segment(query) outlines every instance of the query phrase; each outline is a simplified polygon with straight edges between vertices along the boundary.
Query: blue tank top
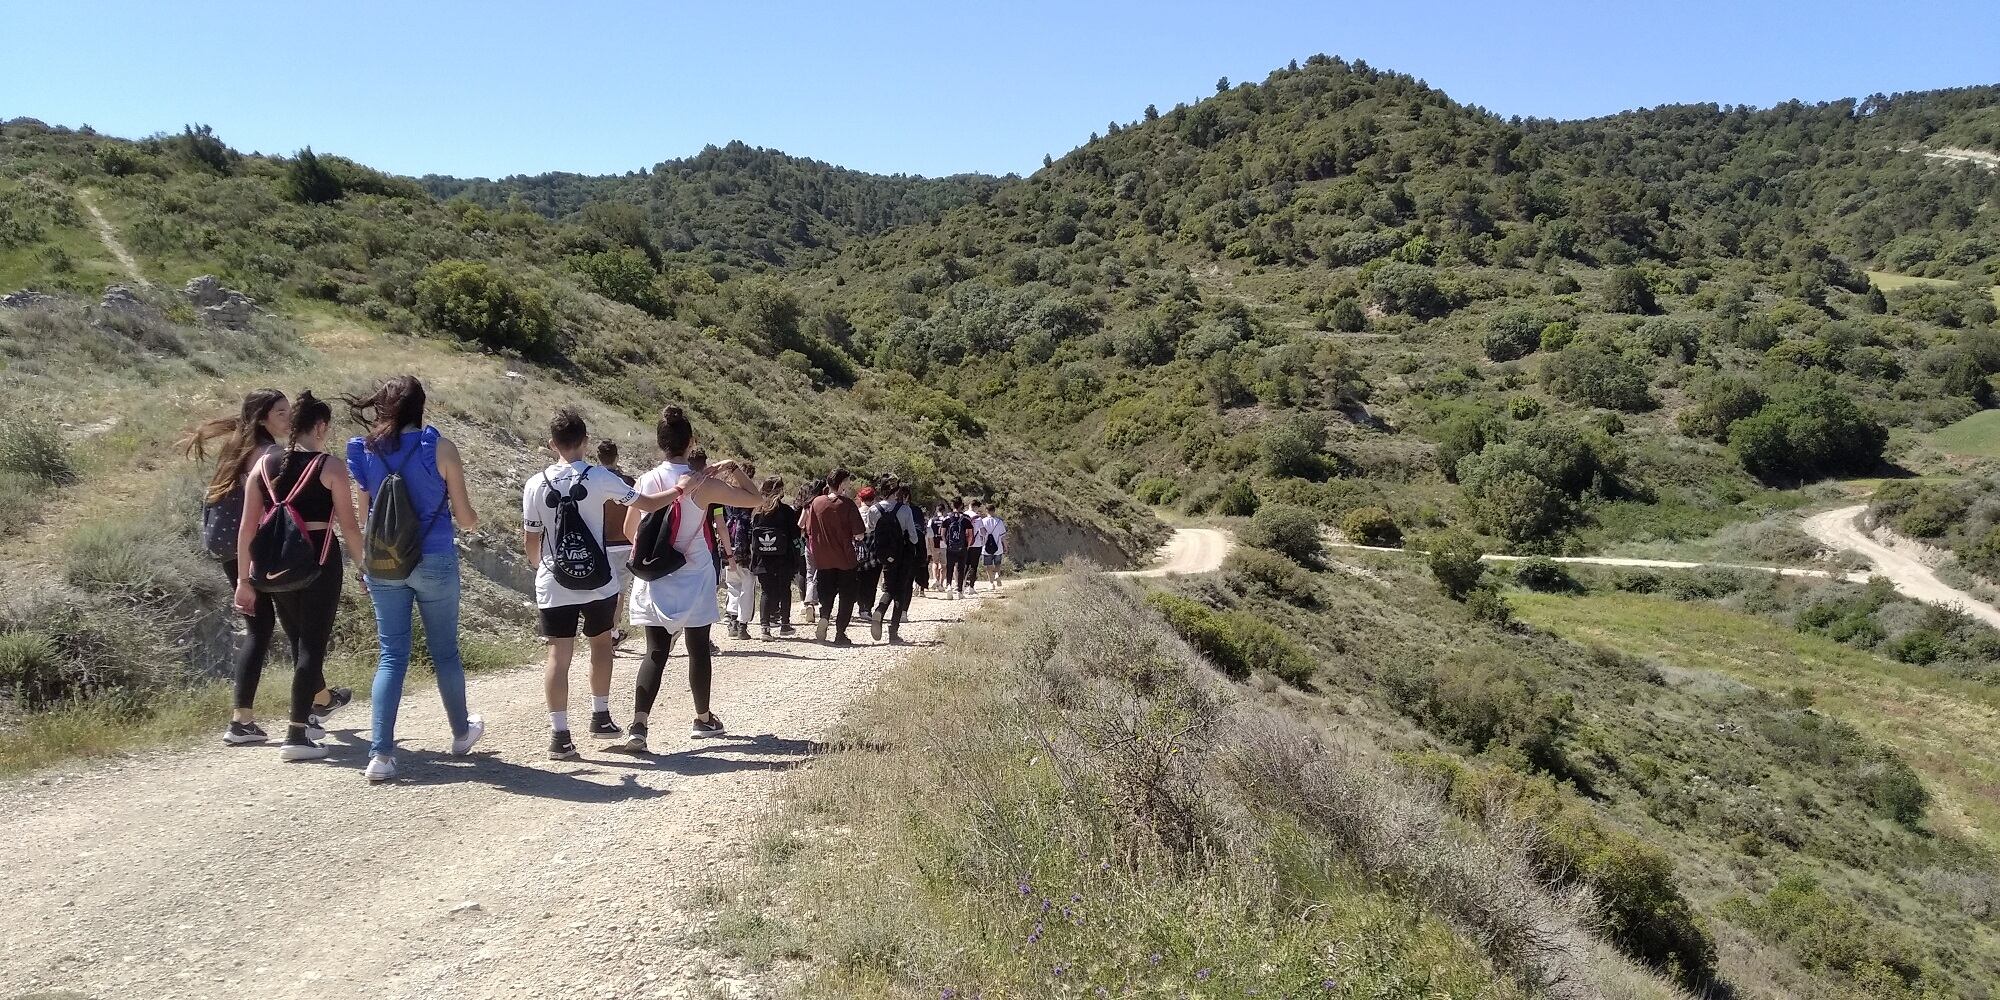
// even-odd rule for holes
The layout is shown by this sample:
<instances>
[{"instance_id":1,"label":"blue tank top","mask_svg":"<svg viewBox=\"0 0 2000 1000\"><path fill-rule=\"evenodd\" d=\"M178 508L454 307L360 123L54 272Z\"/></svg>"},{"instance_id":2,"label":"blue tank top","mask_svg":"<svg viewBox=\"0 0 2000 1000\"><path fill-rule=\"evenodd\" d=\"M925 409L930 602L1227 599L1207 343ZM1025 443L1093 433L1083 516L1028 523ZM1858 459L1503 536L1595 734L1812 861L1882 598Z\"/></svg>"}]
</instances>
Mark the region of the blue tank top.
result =
<instances>
[{"instance_id":1,"label":"blue tank top","mask_svg":"<svg viewBox=\"0 0 2000 1000\"><path fill-rule=\"evenodd\" d=\"M420 551L425 554L447 554L455 552L453 519L446 486L438 469L436 449L441 436L434 427L426 427L421 430L403 430L397 449L386 456L379 455L369 448L364 437L355 437L348 442L346 456L349 473L355 484L372 497L391 471L400 471L407 485L413 506L427 522Z\"/></svg>"}]
</instances>

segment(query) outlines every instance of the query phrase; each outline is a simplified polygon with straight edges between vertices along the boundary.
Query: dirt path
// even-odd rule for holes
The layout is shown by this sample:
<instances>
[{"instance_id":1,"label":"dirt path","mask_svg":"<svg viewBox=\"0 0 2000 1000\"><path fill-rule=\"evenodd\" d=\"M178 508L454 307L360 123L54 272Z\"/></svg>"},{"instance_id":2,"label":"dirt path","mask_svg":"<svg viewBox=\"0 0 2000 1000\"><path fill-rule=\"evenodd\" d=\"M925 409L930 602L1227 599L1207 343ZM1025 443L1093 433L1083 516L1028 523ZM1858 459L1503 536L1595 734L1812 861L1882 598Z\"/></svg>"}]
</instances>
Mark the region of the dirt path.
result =
<instances>
[{"instance_id":1,"label":"dirt path","mask_svg":"<svg viewBox=\"0 0 2000 1000\"><path fill-rule=\"evenodd\" d=\"M1229 536L1221 530L1201 528L1180 528L1160 549L1154 567L1118 574L1140 578L1161 577L1173 574L1192 574L1212 571L1219 568L1233 544Z\"/></svg>"},{"instance_id":2,"label":"dirt path","mask_svg":"<svg viewBox=\"0 0 2000 1000\"><path fill-rule=\"evenodd\" d=\"M1866 582L1870 574L1842 572L1807 568L1728 563L1696 562L1625 557L1549 557L1560 564L1663 569L1692 569L1713 568L1767 573L1781 576L1841 580L1848 582ZM1396 553L1421 554L1420 550L1363 545L1335 541L1328 543L1335 548ZM1536 557L1514 555L1488 554L1481 559L1487 562L1519 562Z\"/></svg>"},{"instance_id":3,"label":"dirt path","mask_svg":"<svg viewBox=\"0 0 2000 1000\"><path fill-rule=\"evenodd\" d=\"M1992 627L2000 628L2000 611L1973 596L1940 581L1929 566L1872 538L1857 526L1857 518L1867 509L1862 504L1832 510L1809 518L1802 524L1805 531L1823 544L1859 553L1870 561L1875 574L1887 577L1902 594L1925 602L1959 609Z\"/></svg>"},{"instance_id":4,"label":"dirt path","mask_svg":"<svg viewBox=\"0 0 2000 1000\"><path fill-rule=\"evenodd\" d=\"M115 229L97 206L91 192L86 189L77 189L76 194L77 199L87 211L102 243L113 256L130 279L141 288L150 288L151 284L144 276L133 257L123 244Z\"/></svg>"},{"instance_id":5,"label":"dirt path","mask_svg":"<svg viewBox=\"0 0 2000 1000\"><path fill-rule=\"evenodd\" d=\"M68 989L89 997L470 998L762 996L762 988L702 944L717 903L733 895L732 877L767 830L760 825L784 769L805 761L845 706L897 662L903 651L867 643L840 650L805 641L729 642L716 662L716 707L735 735L711 742L685 739L686 688L670 686L656 713L655 755L643 759L609 753L583 739L583 760L550 762L538 667L474 679L469 701L488 721L489 735L472 756L449 757L447 728L429 683L413 678L401 712L401 780L374 788L363 782L369 711L359 701L336 719L328 738L339 751L326 761L286 764L271 747L224 749L217 743L44 774L0 788L0 840L11 852L0 946L0 997ZM1194 572L1219 567L1227 536L1191 528L1167 545L1165 571ZM971 601L916 600L905 635L922 646L994 596ZM629 714L635 658L619 657L612 707L622 722ZM582 665L572 678L572 710L587 708Z\"/></svg>"}]
</instances>

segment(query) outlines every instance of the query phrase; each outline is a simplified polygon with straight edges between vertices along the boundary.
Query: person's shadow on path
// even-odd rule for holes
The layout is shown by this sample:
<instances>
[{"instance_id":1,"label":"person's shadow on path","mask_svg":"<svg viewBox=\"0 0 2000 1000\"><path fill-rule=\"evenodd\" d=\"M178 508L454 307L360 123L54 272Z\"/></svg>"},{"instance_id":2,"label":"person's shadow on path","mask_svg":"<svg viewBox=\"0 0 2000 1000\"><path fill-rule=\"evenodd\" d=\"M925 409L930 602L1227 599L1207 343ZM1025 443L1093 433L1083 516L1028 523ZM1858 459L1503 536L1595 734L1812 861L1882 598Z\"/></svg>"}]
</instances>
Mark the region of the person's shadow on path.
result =
<instances>
[{"instance_id":1,"label":"person's shadow on path","mask_svg":"<svg viewBox=\"0 0 2000 1000\"><path fill-rule=\"evenodd\" d=\"M636 771L662 771L693 777L742 772L781 770L802 764L826 749L821 742L764 735L722 738L691 748L661 755L627 755L608 752L601 745L591 748L591 754L560 769L533 767L507 761L493 751L460 756L428 751L403 751L398 754L398 775L390 785L424 786L476 781L509 793L583 804L643 801L668 795L669 789L640 784ZM366 764L368 741L360 732L329 733L356 753L341 755L328 763L359 771ZM616 776L612 784L590 779L597 776ZM719 753L745 754L749 757L715 756Z\"/></svg>"}]
</instances>

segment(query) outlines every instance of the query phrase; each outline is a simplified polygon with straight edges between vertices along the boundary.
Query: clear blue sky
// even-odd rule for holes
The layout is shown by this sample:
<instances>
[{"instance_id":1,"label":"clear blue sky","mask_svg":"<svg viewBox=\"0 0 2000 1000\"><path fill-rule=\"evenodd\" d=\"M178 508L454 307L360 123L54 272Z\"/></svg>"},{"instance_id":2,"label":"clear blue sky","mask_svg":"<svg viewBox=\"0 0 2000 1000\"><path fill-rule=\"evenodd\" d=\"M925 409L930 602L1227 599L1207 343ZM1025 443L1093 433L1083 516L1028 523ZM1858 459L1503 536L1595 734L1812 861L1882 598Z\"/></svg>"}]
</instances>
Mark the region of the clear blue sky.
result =
<instances>
[{"instance_id":1,"label":"clear blue sky","mask_svg":"<svg viewBox=\"0 0 2000 1000\"><path fill-rule=\"evenodd\" d=\"M1419 76L1461 100L1509 115L1577 118L1669 102L1777 103L2000 81L2000 13L1989 0L1874 2L1599 0L1595 2L1116 2L713 2L698 4L543 0L159 3L155 0L0 0L8 42L0 62L0 119L20 115L132 137L204 121L237 149L288 153L306 144L396 172L495 176L536 171L623 172L733 138L881 173L1032 172L1046 151L1060 155L1112 120L1132 121L1150 101L1164 109L1211 93L1217 76L1256 81L1289 60L1322 51Z\"/></svg>"}]
</instances>

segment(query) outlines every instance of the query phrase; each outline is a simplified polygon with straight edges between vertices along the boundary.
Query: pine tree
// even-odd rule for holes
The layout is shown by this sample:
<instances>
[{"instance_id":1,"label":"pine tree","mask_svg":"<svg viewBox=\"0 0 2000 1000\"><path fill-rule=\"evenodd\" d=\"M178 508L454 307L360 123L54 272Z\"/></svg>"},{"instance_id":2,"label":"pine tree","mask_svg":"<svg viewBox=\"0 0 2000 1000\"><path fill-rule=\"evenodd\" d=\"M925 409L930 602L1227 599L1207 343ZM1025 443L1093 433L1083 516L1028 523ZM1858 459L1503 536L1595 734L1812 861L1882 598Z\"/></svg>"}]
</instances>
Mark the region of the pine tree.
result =
<instances>
[{"instance_id":1,"label":"pine tree","mask_svg":"<svg viewBox=\"0 0 2000 1000\"><path fill-rule=\"evenodd\" d=\"M1230 88L1230 80L1225 76L1218 79L1216 86L1216 92L1219 94L1227 92Z\"/></svg>"},{"instance_id":2,"label":"pine tree","mask_svg":"<svg viewBox=\"0 0 2000 1000\"><path fill-rule=\"evenodd\" d=\"M287 167L283 183L283 195L289 200L304 204L320 204L339 200L343 194L343 187L338 177L332 173L310 148L306 146Z\"/></svg>"}]
</instances>

